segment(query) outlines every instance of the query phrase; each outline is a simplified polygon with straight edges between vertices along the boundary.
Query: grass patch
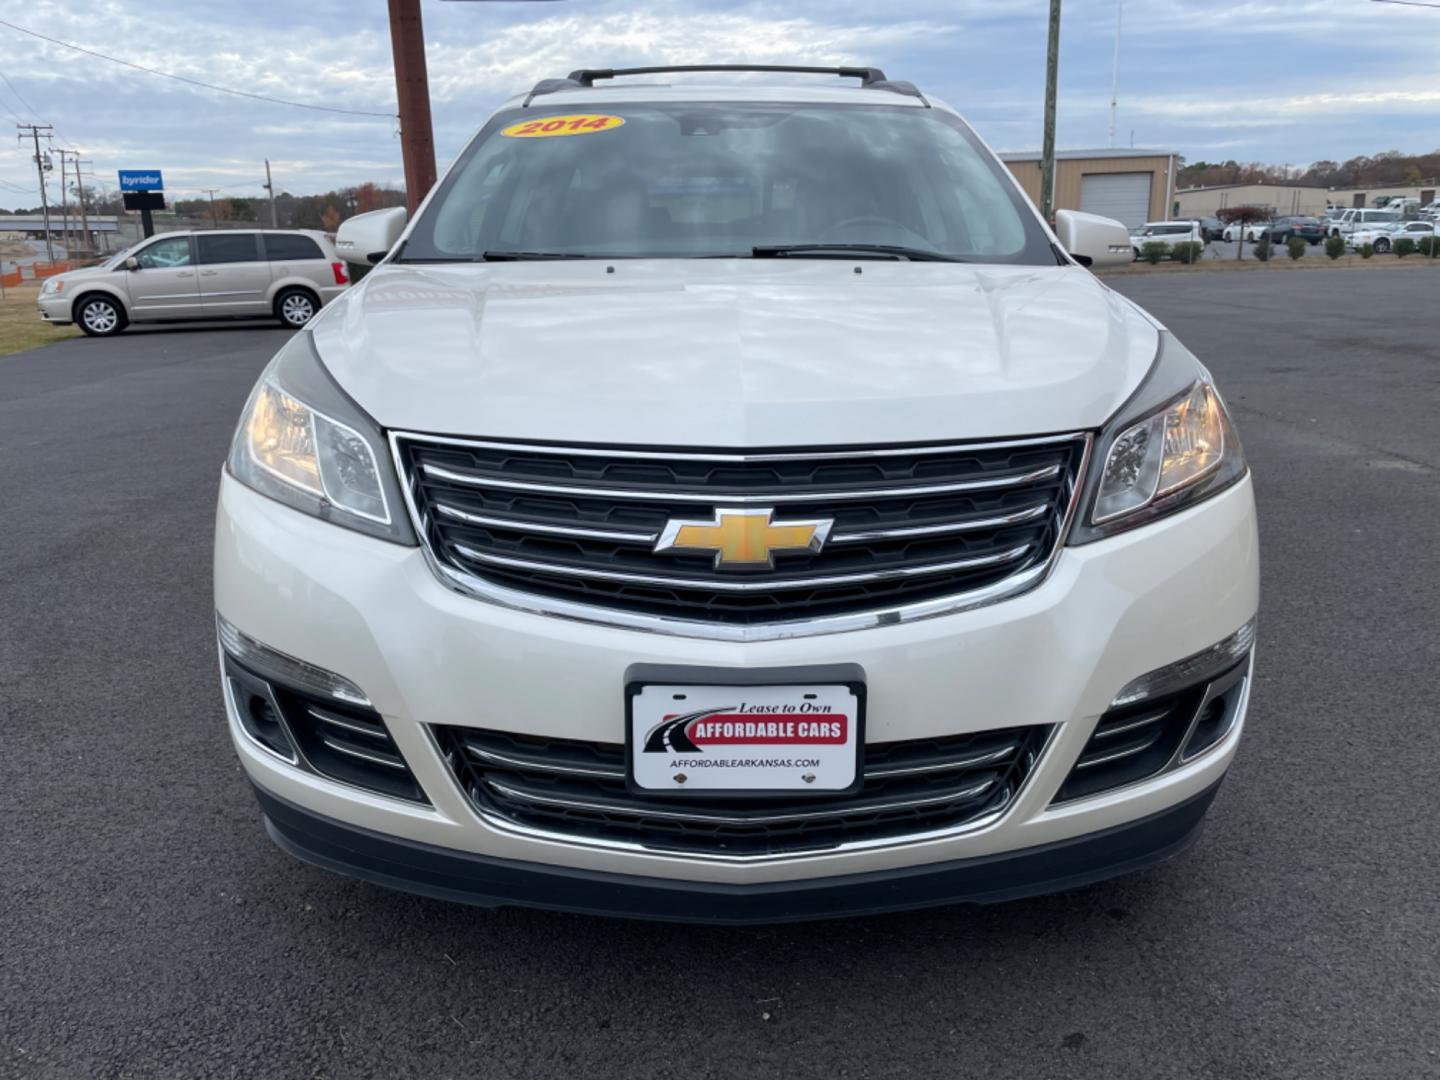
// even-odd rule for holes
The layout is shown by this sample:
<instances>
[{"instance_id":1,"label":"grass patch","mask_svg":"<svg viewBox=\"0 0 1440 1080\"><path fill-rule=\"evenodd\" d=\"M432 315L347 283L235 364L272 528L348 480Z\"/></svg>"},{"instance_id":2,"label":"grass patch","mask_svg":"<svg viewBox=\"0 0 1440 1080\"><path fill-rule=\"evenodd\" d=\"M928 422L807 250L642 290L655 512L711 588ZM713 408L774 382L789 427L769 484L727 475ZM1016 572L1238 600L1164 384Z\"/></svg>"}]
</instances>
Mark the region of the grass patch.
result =
<instances>
[{"instance_id":1,"label":"grass patch","mask_svg":"<svg viewBox=\"0 0 1440 1080\"><path fill-rule=\"evenodd\" d=\"M80 335L81 331L75 326L53 326L41 320L36 304L39 287L35 285L6 288L4 299L0 301L0 355L12 354Z\"/></svg>"}]
</instances>

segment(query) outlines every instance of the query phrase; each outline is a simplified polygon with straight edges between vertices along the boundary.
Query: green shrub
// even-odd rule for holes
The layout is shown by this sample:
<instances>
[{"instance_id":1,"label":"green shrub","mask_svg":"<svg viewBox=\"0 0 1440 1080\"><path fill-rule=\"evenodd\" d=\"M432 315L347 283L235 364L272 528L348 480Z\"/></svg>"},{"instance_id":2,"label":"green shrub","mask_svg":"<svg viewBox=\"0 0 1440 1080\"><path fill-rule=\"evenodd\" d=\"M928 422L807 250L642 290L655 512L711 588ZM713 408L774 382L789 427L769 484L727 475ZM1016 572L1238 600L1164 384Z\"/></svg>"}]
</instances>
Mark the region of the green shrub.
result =
<instances>
[{"instance_id":1,"label":"green shrub","mask_svg":"<svg viewBox=\"0 0 1440 1080\"><path fill-rule=\"evenodd\" d=\"M1177 243L1171 247L1171 257L1177 261L1188 264L1192 264L1199 261L1203 255L1204 247L1202 243L1190 241Z\"/></svg>"},{"instance_id":2,"label":"green shrub","mask_svg":"<svg viewBox=\"0 0 1440 1080\"><path fill-rule=\"evenodd\" d=\"M1292 236L1287 243L1287 253L1292 260L1297 260L1303 257L1308 245L1306 240L1300 237Z\"/></svg>"},{"instance_id":3,"label":"green shrub","mask_svg":"<svg viewBox=\"0 0 1440 1080\"><path fill-rule=\"evenodd\" d=\"M1345 242L1343 237L1337 235L1328 237L1325 241L1325 252L1327 256L1335 261L1345 254Z\"/></svg>"},{"instance_id":4,"label":"green shrub","mask_svg":"<svg viewBox=\"0 0 1440 1080\"><path fill-rule=\"evenodd\" d=\"M1263 262L1268 261L1272 253L1272 246L1267 234L1262 236L1254 245L1254 254L1257 259Z\"/></svg>"},{"instance_id":5,"label":"green shrub","mask_svg":"<svg viewBox=\"0 0 1440 1080\"><path fill-rule=\"evenodd\" d=\"M1424 256L1434 258L1440 257L1440 237L1434 236L1426 236L1417 242L1417 251Z\"/></svg>"},{"instance_id":6,"label":"green shrub","mask_svg":"<svg viewBox=\"0 0 1440 1080\"><path fill-rule=\"evenodd\" d=\"M1157 265L1169 252L1169 245L1162 241L1148 241L1142 245L1141 254L1143 259L1153 265Z\"/></svg>"},{"instance_id":7,"label":"green shrub","mask_svg":"<svg viewBox=\"0 0 1440 1080\"><path fill-rule=\"evenodd\" d=\"M1397 258L1403 258L1415 252L1416 248L1415 241L1408 237L1400 237L1394 241L1392 247Z\"/></svg>"},{"instance_id":8,"label":"green shrub","mask_svg":"<svg viewBox=\"0 0 1440 1080\"><path fill-rule=\"evenodd\" d=\"M1366 242L1360 247L1360 253L1363 259L1370 259L1374 254L1374 249L1373 244Z\"/></svg>"}]
</instances>

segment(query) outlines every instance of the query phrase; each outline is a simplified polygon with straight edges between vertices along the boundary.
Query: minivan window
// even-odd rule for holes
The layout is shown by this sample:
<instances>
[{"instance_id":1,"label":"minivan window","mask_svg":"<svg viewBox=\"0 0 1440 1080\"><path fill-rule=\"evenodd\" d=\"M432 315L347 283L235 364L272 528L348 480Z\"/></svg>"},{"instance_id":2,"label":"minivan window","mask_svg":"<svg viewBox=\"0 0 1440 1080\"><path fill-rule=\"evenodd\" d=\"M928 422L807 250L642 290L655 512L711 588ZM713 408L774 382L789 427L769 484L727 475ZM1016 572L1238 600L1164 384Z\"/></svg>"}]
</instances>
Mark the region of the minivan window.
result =
<instances>
[{"instance_id":1,"label":"minivan window","mask_svg":"<svg viewBox=\"0 0 1440 1080\"><path fill-rule=\"evenodd\" d=\"M189 237L182 236L159 240L136 253L137 264L143 268L161 268L185 266L191 264L191 255Z\"/></svg>"},{"instance_id":2,"label":"minivan window","mask_svg":"<svg viewBox=\"0 0 1440 1080\"><path fill-rule=\"evenodd\" d=\"M204 264L212 264L260 261L256 240L256 233L241 233L203 234L197 236L199 263Z\"/></svg>"},{"instance_id":3,"label":"minivan window","mask_svg":"<svg viewBox=\"0 0 1440 1080\"><path fill-rule=\"evenodd\" d=\"M262 239L266 259L270 261L291 261L324 259L324 255L316 242L308 237L294 234L272 233L262 233Z\"/></svg>"},{"instance_id":4,"label":"minivan window","mask_svg":"<svg viewBox=\"0 0 1440 1080\"><path fill-rule=\"evenodd\" d=\"M1004 168L957 117L939 109L878 105L612 102L587 109L512 109L493 118L464 152L408 238L399 261L450 261L508 252L591 257L750 257L758 247L816 244L894 246L966 261L1055 265L1058 258L1041 226Z\"/></svg>"}]
</instances>

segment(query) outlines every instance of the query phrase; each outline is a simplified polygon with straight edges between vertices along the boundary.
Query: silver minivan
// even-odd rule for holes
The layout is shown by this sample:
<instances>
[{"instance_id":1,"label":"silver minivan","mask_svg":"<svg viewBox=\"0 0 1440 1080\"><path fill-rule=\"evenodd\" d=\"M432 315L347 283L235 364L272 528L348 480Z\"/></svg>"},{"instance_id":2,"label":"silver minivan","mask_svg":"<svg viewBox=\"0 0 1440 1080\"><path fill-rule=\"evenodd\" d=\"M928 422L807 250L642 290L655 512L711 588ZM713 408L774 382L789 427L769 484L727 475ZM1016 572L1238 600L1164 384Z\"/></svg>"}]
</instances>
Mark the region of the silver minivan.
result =
<instances>
[{"instance_id":1,"label":"silver minivan","mask_svg":"<svg viewBox=\"0 0 1440 1080\"><path fill-rule=\"evenodd\" d=\"M286 326L300 328L350 284L347 268L324 233L307 231L250 230L176 232L160 234L117 254L102 265L68 272L46 280L37 301L42 319L55 324L78 324L86 334L102 337L118 333L130 322L264 316L278 319Z\"/></svg>"}]
</instances>

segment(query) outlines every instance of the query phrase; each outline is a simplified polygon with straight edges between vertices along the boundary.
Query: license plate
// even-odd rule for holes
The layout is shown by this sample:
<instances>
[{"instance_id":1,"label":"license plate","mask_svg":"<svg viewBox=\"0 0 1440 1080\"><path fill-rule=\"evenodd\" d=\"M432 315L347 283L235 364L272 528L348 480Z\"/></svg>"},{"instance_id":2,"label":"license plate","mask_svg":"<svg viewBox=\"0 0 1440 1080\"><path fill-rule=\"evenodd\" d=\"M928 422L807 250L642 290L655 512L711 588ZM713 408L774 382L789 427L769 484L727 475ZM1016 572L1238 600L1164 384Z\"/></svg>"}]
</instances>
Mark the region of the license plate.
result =
<instances>
[{"instance_id":1,"label":"license plate","mask_svg":"<svg viewBox=\"0 0 1440 1080\"><path fill-rule=\"evenodd\" d=\"M678 795L694 792L743 794L851 791L861 783L859 753L863 744L860 687L849 685L789 685L745 686L644 684L630 688L628 741L629 783L637 791Z\"/></svg>"}]
</instances>

